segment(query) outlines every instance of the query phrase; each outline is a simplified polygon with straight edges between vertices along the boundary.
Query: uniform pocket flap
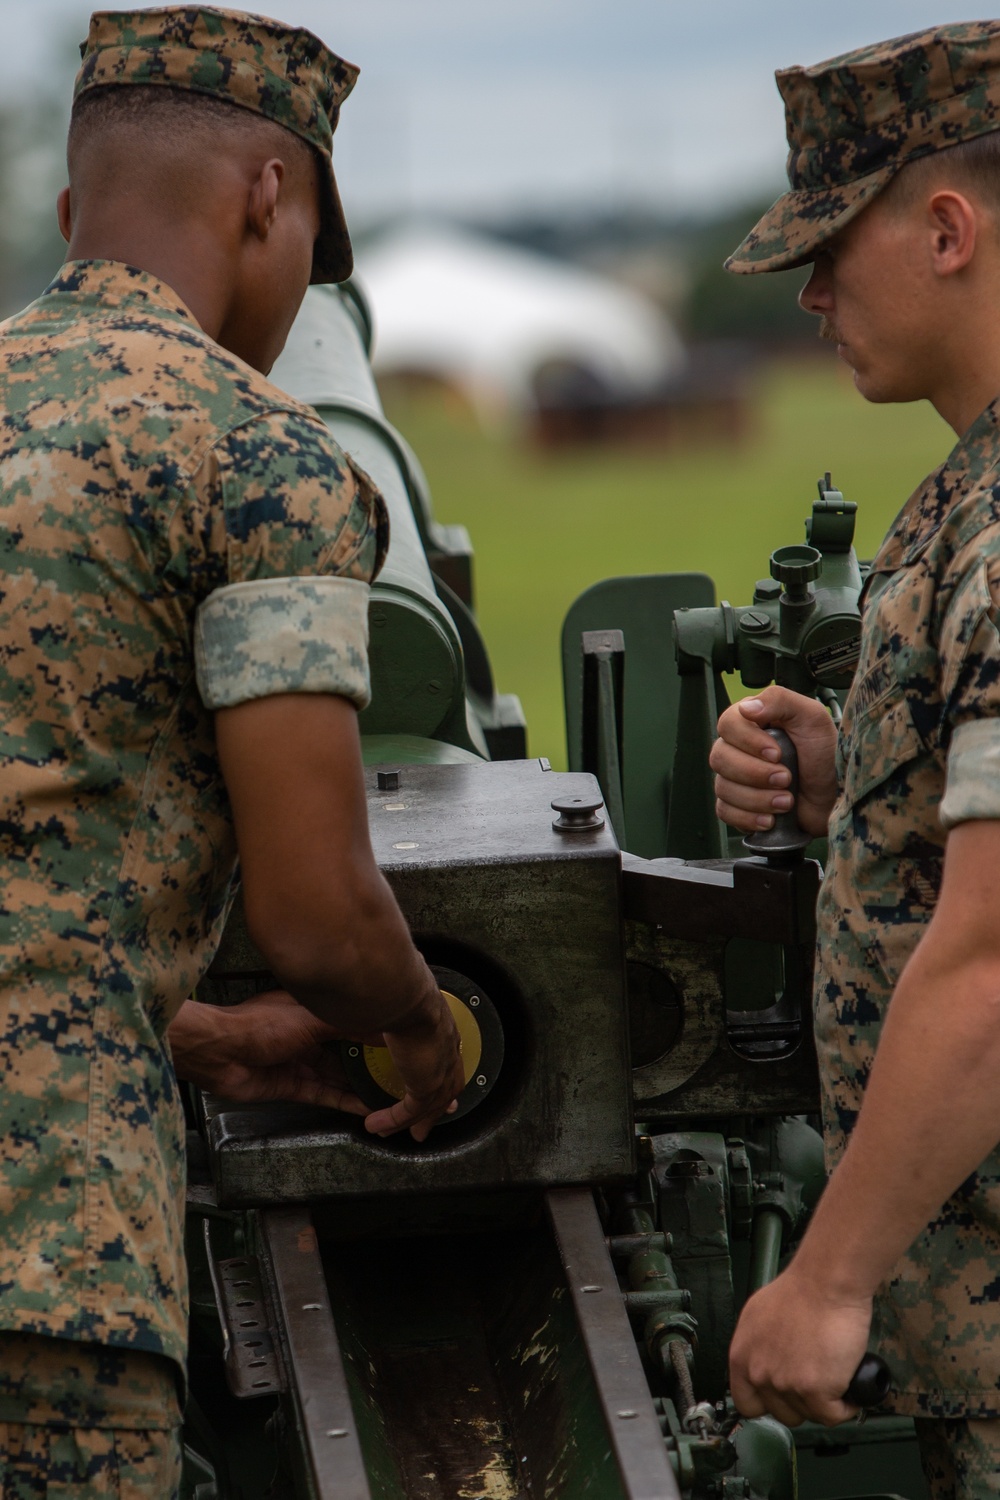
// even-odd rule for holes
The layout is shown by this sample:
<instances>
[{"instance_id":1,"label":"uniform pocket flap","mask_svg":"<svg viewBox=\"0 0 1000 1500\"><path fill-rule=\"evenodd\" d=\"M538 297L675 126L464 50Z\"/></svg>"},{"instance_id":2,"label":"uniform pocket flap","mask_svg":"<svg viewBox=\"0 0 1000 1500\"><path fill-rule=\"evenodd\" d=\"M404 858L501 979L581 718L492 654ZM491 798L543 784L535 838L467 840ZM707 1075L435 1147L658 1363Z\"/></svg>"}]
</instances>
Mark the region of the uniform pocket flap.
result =
<instances>
[{"instance_id":1,"label":"uniform pocket flap","mask_svg":"<svg viewBox=\"0 0 1000 1500\"><path fill-rule=\"evenodd\" d=\"M883 656L858 684L853 694L853 721L842 742L843 764L843 798L847 806L853 806L891 776L894 772L920 755L924 748L889 657Z\"/></svg>"}]
</instances>

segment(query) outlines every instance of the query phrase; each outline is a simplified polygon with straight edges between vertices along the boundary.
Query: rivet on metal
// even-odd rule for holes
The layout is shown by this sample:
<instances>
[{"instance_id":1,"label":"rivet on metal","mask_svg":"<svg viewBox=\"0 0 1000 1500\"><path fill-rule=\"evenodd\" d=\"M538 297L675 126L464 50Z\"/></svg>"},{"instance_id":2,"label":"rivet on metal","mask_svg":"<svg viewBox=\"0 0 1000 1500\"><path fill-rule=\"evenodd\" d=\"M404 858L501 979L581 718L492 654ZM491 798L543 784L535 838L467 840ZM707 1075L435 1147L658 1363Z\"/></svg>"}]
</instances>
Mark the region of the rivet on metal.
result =
<instances>
[{"instance_id":1,"label":"rivet on metal","mask_svg":"<svg viewBox=\"0 0 1000 1500\"><path fill-rule=\"evenodd\" d=\"M486 1085L487 1081L487 1077L482 1074L476 1076L475 1082L478 1086L482 1087Z\"/></svg>"},{"instance_id":2,"label":"rivet on metal","mask_svg":"<svg viewBox=\"0 0 1000 1500\"><path fill-rule=\"evenodd\" d=\"M346 1437L348 1433L347 1429L340 1428L328 1429L325 1436L332 1438L339 1438Z\"/></svg>"},{"instance_id":3,"label":"rivet on metal","mask_svg":"<svg viewBox=\"0 0 1000 1500\"><path fill-rule=\"evenodd\" d=\"M414 842L399 842L393 844L392 848L399 850L409 850L419 848L418 844Z\"/></svg>"},{"instance_id":4,"label":"rivet on metal","mask_svg":"<svg viewBox=\"0 0 1000 1500\"><path fill-rule=\"evenodd\" d=\"M480 997L473 995L469 1000L469 1006L472 1008L478 1007L480 1004Z\"/></svg>"},{"instance_id":5,"label":"rivet on metal","mask_svg":"<svg viewBox=\"0 0 1000 1500\"><path fill-rule=\"evenodd\" d=\"M360 1051L359 1047L354 1046L350 1046L348 1049L348 1055L352 1058L358 1058Z\"/></svg>"},{"instance_id":6,"label":"rivet on metal","mask_svg":"<svg viewBox=\"0 0 1000 1500\"><path fill-rule=\"evenodd\" d=\"M315 1311L322 1310L322 1304L314 1302L312 1303L302 1304L302 1311Z\"/></svg>"},{"instance_id":7,"label":"rivet on metal","mask_svg":"<svg viewBox=\"0 0 1000 1500\"><path fill-rule=\"evenodd\" d=\"M616 1414L620 1419L629 1419L638 1417L638 1411L631 1409L619 1410Z\"/></svg>"},{"instance_id":8,"label":"rivet on metal","mask_svg":"<svg viewBox=\"0 0 1000 1500\"><path fill-rule=\"evenodd\" d=\"M600 1292L604 1289L601 1285L593 1284L582 1285L580 1290L584 1293L596 1293Z\"/></svg>"}]
</instances>

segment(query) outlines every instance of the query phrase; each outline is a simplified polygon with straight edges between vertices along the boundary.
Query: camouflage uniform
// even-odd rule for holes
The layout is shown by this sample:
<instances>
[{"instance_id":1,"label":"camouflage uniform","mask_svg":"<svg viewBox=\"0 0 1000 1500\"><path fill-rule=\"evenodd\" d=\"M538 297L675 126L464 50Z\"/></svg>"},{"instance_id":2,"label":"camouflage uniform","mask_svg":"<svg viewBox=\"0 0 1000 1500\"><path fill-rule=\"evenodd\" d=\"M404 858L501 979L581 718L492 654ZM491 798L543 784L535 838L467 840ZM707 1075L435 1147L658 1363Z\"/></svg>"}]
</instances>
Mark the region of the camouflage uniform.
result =
<instances>
[{"instance_id":1,"label":"camouflage uniform","mask_svg":"<svg viewBox=\"0 0 1000 1500\"><path fill-rule=\"evenodd\" d=\"M1000 639L996 625L1000 588L1000 397L977 420L942 466L911 497L885 540L865 587L860 661L844 714L838 750L841 794L831 817L829 865L820 898L815 1012L828 1162L835 1166L856 1119L892 991L935 910L948 829L961 821L1000 817ZM865 48L811 68L791 68L776 76L787 109L789 191L768 211L726 263L735 272L770 271L805 264L862 211L908 161L1000 129L1000 21L946 26ZM1000 1494L1000 1359L1000 1147L958 1189L905 1255L877 1299L873 1340L893 1369L893 1408L916 1417L924 1465L937 1500Z\"/></svg>"},{"instance_id":2,"label":"camouflage uniform","mask_svg":"<svg viewBox=\"0 0 1000 1500\"><path fill-rule=\"evenodd\" d=\"M142 271L115 262L69 262L39 299L0 329L0 702L0 853L4 891L0 914L0 1216L0 1454L3 1495L105 1495L164 1500L175 1492L178 1469L178 1389L186 1348L183 1119L165 1029L210 962L230 903L237 851L215 746L212 710L287 691L341 694L361 707L368 703L367 596L388 542L385 507L367 477L334 445L318 416L211 341L173 291ZM306 33L203 7L95 17L77 88L152 81L212 93L276 119L322 148L354 73ZM349 262L349 241L329 202L313 279Z\"/></svg>"},{"instance_id":3,"label":"camouflage uniform","mask_svg":"<svg viewBox=\"0 0 1000 1500\"><path fill-rule=\"evenodd\" d=\"M820 897L815 1019L824 1095L824 1130L830 1165L839 1160L856 1117L892 991L932 915L940 887L947 828L963 820L1000 816L1000 642L994 619L1000 594L1000 400L980 417L946 461L910 498L878 553L864 591L861 656L844 715L838 750L841 794L830 820L830 859ZM875 1341L893 1369L896 1411L925 1416L1000 1416L1000 1154L998 1149L962 1186L901 1259L878 1305Z\"/></svg>"},{"instance_id":4,"label":"camouflage uniform","mask_svg":"<svg viewBox=\"0 0 1000 1500\"><path fill-rule=\"evenodd\" d=\"M17 1333L1 1333L0 1342L0 1492L6 1500L52 1500L59 1496L99 1496L114 1500L168 1500L175 1492L180 1459L178 1390L167 1362L160 1356Z\"/></svg>"},{"instance_id":5,"label":"camouflage uniform","mask_svg":"<svg viewBox=\"0 0 1000 1500\"><path fill-rule=\"evenodd\" d=\"M932 1500L954 1500L957 1495L964 1500L992 1500L1000 1491L1000 1421L933 1420L919 1418L915 1423L922 1464Z\"/></svg>"}]
</instances>

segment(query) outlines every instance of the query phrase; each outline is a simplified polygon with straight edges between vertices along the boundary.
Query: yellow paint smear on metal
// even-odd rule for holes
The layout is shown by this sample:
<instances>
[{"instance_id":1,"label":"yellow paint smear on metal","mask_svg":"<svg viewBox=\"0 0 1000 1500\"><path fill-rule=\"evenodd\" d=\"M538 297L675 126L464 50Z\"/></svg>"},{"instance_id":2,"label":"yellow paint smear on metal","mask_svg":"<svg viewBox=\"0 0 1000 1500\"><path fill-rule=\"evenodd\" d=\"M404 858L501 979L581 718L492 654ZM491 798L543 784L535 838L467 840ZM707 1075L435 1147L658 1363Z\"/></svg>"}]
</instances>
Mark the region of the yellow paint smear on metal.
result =
<instances>
[{"instance_id":1,"label":"yellow paint smear on metal","mask_svg":"<svg viewBox=\"0 0 1000 1500\"><path fill-rule=\"evenodd\" d=\"M469 1477L457 1492L456 1500L516 1500L519 1490L515 1476L512 1472L513 1464L512 1458L507 1449L501 1424L486 1418L478 1417L472 1419L469 1425L476 1431L482 1442L486 1445L500 1449L476 1474Z\"/></svg>"}]
</instances>

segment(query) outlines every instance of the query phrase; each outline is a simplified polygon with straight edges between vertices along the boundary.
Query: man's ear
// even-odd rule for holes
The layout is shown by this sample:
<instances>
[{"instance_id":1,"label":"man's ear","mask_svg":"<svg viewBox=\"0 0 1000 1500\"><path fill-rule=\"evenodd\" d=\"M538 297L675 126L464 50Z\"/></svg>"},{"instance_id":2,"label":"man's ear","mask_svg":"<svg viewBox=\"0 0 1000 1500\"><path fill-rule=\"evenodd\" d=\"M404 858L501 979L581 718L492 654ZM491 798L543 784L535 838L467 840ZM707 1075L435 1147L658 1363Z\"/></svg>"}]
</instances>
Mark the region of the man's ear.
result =
<instances>
[{"instance_id":1,"label":"man's ear","mask_svg":"<svg viewBox=\"0 0 1000 1500\"><path fill-rule=\"evenodd\" d=\"M266 162L251 186L247 208L247 226L249 231L262 241L266 241L277 215L279 199L286 169L284 163L276 158Z\"/></svg>"},{"instance_id":2,"label":"man's ear","mask_svg":"<svg viewBox=\"0 0 1000 1500\"><path fill-rule=\"evenodd\" d=\"M952 275L968 266L975 253L979 224L979 213L967 197L953 190L943 189L933 193L927 204L927 217L931 235L931 260L934 271L941 276Z\"/></svg>"},{"instance_id":3,"label":"man's ear","mask_svg":"<svg viewBox=\"0 0 1000 1500\"><path fill-rule=\"evenodd\" d=\"M71 238L72 228L72 217L70 187L66 186L60 192L57 199L57 216L59 228L63 238L68 244Z\"/></svg>"}]
</instances>

